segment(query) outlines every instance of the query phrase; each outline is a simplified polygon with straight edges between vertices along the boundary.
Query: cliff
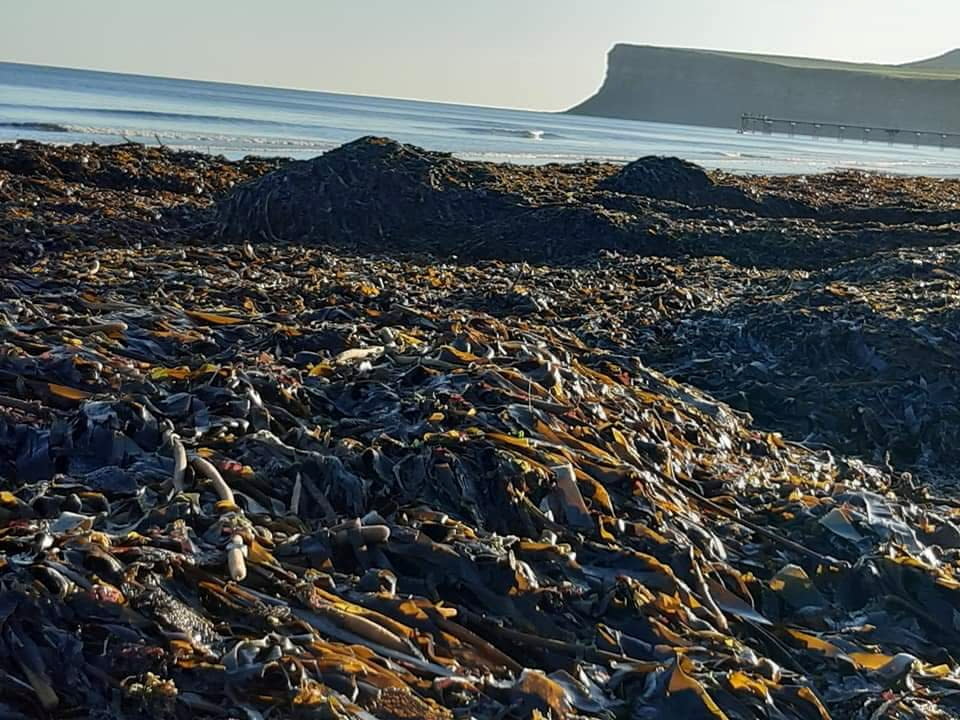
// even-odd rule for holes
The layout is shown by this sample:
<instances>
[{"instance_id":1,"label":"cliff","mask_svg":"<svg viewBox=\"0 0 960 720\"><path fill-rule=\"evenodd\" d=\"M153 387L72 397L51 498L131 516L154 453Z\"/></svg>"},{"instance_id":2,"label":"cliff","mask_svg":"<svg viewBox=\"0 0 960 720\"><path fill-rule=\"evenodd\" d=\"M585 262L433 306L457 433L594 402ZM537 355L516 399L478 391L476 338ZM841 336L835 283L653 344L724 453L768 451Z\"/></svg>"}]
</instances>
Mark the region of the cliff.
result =
<instances>
[{"instance_id":1,"label":"cliff","mask_svg":"<svg viewBox=\"0 0 960 720\"><path fill-rule=\"evenodd\" d=\"M577 114L651 121L738 128L743 112L816 122L866 125L938 132L960 132L960 50L920 63L895 66L847 63L810 59L618 44L609 53L606 79L597 94L568 111Z\"/></svg>"},{"instance_id":2,"label":"cliff","mask_svg":"<svg viewBox=\"0 0 960 720\"><path fill-rule=\"evenodd\" d=\"M907 64L900 67L917 68L936 69L960 71L960 48L933 58Z\"/></svg>"}]
</instances>

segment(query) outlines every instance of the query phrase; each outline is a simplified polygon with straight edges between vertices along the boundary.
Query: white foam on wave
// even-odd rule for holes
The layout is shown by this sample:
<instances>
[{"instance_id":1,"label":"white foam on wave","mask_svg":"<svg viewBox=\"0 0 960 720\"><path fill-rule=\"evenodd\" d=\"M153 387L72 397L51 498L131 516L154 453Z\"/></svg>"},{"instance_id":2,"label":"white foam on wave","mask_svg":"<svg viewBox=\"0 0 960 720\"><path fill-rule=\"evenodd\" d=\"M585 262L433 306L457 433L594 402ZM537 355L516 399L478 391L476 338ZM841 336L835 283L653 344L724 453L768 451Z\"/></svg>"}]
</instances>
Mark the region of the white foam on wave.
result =
<instances>
[{"instance_id":1,"label":"white foam on wave","mask_svg":"<svg viewBox=\"0 0 960 720\"><path fill-rule=\"evenodd\" d=\"M2 129L15 131L17 135L39 133L43 133L45 140L50 136L67 136L74 135L107 137L119 140L128 139L139 141L160 141L179 148L195 147L201 150L211 146L233 149L261 150L265 148L277 148L329 150L341 143L332 140L209 133L160 130L156 131L132 128L90 126L61 124L31 127L27 124L11 125Z\"/></svg>"},{"instance_id":2,"label":"white foam on wave","mask_svg":"<svg viewBox=\"0 0 960 720\"><path fill-rule=\"evenodd\" d=\"M294 138L263 136L250 136L227 134L178 132L172 131L158 131L101 127L67 126L72 133L106 135L134 138L158 138L166 140L205 143L223 143L233 145L246 145L259 146L263 145L289 147L329 147L336 144L331 141Z\"/></svg>"},{"instance_id":3,"label":"white foam on wave","mask_svg":"<svg viewBox=\"0 0 960 720\"><path fill-rule=\"evenodd\" d=\"M542 164L553 163L566 164L590 161L595 162L619 164L624 164L637 158L619 155L607 155L536 152L463 151L453 153L458 159L491 162L501 162L521 164Z\"/></svg>"},{"instance_id":4,"label":"white foam on wave","mask_svg":"<svg viewBox=\"0 0 960 720\"><path fill-rule=\"evenodd\" d=\"M565 139L563 135L557 133L535 128L487 126L489 127L456 127L455 130L473 135L481 135L495 137L502 137L524 139L539 141L548 139L553 140Z\"/></svg>"}]
</instances>

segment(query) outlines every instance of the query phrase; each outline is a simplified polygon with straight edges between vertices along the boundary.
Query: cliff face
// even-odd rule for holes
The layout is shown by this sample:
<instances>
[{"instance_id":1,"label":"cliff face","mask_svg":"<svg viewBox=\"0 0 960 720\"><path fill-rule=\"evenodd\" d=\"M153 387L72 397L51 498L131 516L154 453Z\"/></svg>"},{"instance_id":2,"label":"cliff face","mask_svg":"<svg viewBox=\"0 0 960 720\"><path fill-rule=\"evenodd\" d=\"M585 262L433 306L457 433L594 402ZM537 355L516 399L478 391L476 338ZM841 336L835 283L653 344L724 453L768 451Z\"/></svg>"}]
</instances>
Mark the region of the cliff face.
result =
<instances>
[{"instance_id":1,"label":"cliff face","mask_svg":"<svg viewBox=\"0 0 960 720\"><path fill-rule=\"evenodd\" d=\"M939 69L960 71L960 48L930 59L906 64L902 67L916 68Z\"/></svg>"},{"instance_id":2,"label":"cliff face","mask_svg":"<svg viewBox=\"0 0 960 720\"><path fill-rule=\"evenodd\" d=\"M609 54L606 80L598 93L569 111L575 114L722 127L738 127L743 112L807 121L865 125L937 132L960 132L960 73L943 64L932 66L897 66L863 65L812 60L644 46L616 45ZM948 62L957 59L950 54L934 60Z\"/></svg>"}]
</instances>

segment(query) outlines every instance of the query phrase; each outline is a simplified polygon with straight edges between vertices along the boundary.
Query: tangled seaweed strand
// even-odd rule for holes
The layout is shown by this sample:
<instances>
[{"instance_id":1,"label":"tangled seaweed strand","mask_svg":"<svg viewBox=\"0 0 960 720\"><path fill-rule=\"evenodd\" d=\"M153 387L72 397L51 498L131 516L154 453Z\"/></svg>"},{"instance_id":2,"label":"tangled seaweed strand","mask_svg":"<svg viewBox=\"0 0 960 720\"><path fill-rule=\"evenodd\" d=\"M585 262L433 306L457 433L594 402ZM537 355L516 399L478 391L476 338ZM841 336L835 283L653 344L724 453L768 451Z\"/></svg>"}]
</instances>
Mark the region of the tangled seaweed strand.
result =
<instances>
[{"instance_id":1,"label":"tangled seaweed strand","mask_svg":"<svg viewBox=\"0 0 960 720\"><path fill-rule=\"evenodd\" d=\"M786 440L700 390L663 376L638 353L687 318L722 309L762 280L771 291L797 278L795 270L769 276L714 258L681 261L603 253L573 265L471 262L338 251L300 243L218 244L189 223L145 245L95 245L59 226L53 236L62 249L3 265L0 289L0 713L7 717L644 718L939 718L958 714L957 504L897 473ZM196 201L192 218L210 218L207 201Z\"/></svg>"},{"instance_id":2,"label":"tangled seaweed strand","mask_svg":"<svg viewBox=\"0 0 960 720\"><path fill-rule=\"evenodd\" d=\"M2 606L7 708L25 714L40 698L52 712L92 706L211 717L224 705L249 712L318 710L347 717L446 717L453 713L614 717L628 710L730 717L812 717L853 707L903 682L914 688L902 701L909 708L952 696L949 661L955 639L934 624L957 600L949 555L929 545L957 532L947 510L921 509L886 494L895 479L855 462L832 460L752 429L726 407L621 355L591 347L560 327L513 323L444 303L448 293L495 271L343 257L302 248L266 251L252 262L229 246L100 253L101 271L74 296L47 280L43 291L58 298L60 323L47 326L39 315L42 299L6 301L9 329L1 384L6 407L0 432L4 459ZM651 272L644 262L610 258L624 272ZM225 263L215 274L190 275L216 258Z\"/></svg>"}]
</instances>

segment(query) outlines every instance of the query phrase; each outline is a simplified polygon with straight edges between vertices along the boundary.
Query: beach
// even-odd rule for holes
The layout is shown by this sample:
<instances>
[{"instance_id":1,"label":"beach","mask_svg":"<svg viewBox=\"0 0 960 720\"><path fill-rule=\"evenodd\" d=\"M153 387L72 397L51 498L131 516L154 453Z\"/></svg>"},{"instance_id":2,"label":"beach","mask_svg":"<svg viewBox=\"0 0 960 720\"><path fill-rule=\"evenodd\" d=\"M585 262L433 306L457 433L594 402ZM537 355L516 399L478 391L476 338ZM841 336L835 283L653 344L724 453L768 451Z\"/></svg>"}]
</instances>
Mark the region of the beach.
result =
<instances>
[{"instance_id":1,"label":"beach","mask_svg":"<svg viewBox=\"0 0 960 720\"><path fill-rule=\"evenodd\" d=\"M960 180L842 171L827 174L757 175L709 170L673 157L526 165L480 162L380 138L360 138L306 163L272 157L233 158L138 144L61 146L29 141L0 144L0 678L3 717L69 717L96 705L128 717L540 718L699 717L865 718L895 705L905 718L957 714L959 570L955 491L960 429Z\"/></svg>"}]
</instances>

